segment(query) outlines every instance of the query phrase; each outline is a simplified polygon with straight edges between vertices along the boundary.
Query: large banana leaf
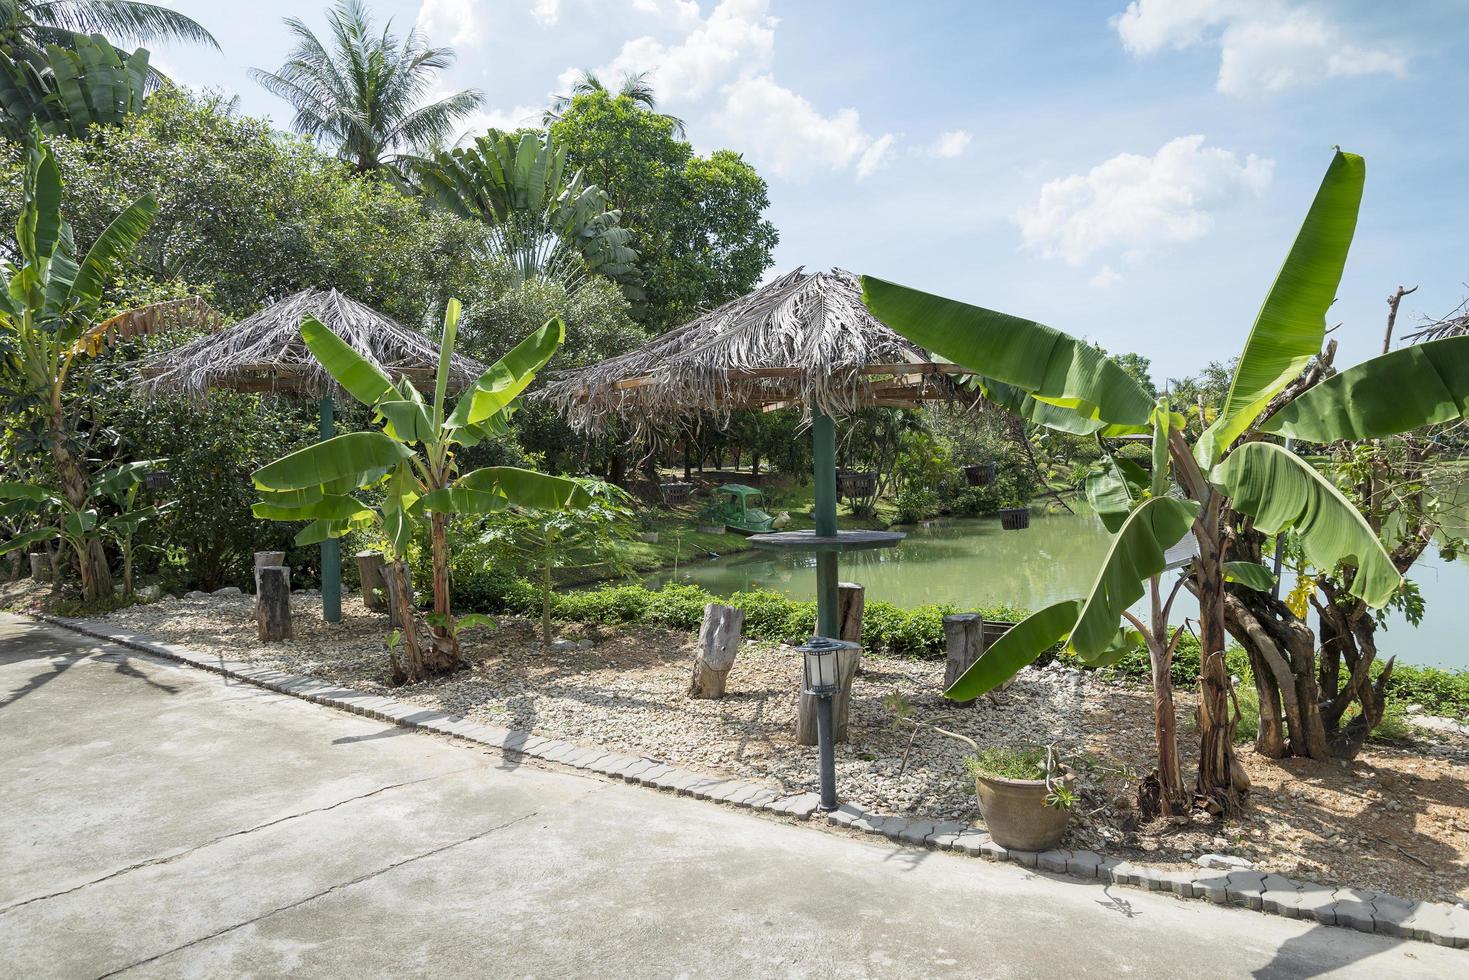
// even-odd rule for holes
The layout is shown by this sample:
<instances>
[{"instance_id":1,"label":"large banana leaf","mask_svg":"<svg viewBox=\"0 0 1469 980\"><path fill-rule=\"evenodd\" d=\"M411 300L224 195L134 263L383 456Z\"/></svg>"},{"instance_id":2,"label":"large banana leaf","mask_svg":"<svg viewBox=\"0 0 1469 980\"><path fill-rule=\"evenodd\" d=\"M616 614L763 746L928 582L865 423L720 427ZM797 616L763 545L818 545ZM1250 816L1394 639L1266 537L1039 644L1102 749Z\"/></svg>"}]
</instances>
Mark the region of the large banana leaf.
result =
<instances>
[{"instance_id":1,"label":"large banana leaf","mask_svg":"<svg viewBox=\"0 0 1469 980\"><path fill-rule=\"evenodd\" d=\"M1147 425L1153 408L1153 399L1117 364L1094 347L1050 327L1037 322L951 300L869 276L863 276L863 300L874 315L896 331L930 351L989 378L1022 388L1041 402L1072 410L1085 419L1130 426Z\"/></svg>"},{"instance_id":2,"label":"large banana leaf","mask_svg":"<svg viewBox=\"0 0 1469 980\"><path fill-rule=\"evenodd\" d=\"M57 527L44 527L26 532L0 544L0 556L16 550L27 548L34 543L53 541L61 534Z\"/></svg>"},{"instance_id":3,"label":"large banana leaf","mask_svg":"<svg viewBox=\"0 0 1469 980\"><path fill-rule=\"evenodd\" d=\"M1088 502L1097 513L1107 530L1112 533L1118 532L1138 500L1135 490L1119 469L1116 462L1109 458L1104 468L1091 474L1086 480L1085 491Z\"/></svg>"},{"instance_id":4,"label":"large banana leaf","mask_svg":"<svg viewBox=\"0 0 1469 980\"><path fill-rule=\"evenodd\" d=\"M1083 606L1071 635L1070 646L1082 657L1097 657L1115 646L1121 614L1144 595L1143 582L1163 572L1167 564L1165 552L1187 534L1199 511L1198 503L1155 496L1145 501L1132 512L1114 538L1099 574Z\"/></svg>"},{"instance_id":5,"label":"large banana leaf","mask_svg":"<svg viewBox=\"0 0 1469 980\"><path fill-rule=\"evenodd\" d=\"M1339 440L1375 438L1469 417L1469 335L1412 345L1371 359L1318 384L1290 402L1261 425L1262 430L1306 441L1322 443Z\"/></svg>"},{"instance_id":6,"label":"large banana leaf","mask_svg":"<svg viewBox=\"0 0 1469 980\"><path fill-rule=\"evenodd\" d=\"M414 522L410 512L418 498L418 485L414 479L410 465L406 461L397 464L387 482L382 508L382 517L384 534L389 544L389 557L405 557L411 544L414 531Z\"/></svg>"},{"instance_id":7,"label":"large banana leaf","mask_svg":"<svg viewBox=\"0 0 1469 980\"><path fill-rule=\"evenodd\" d=\"M1082 602L1074 599L1056 603L1040 610L1018 623L999 639L944 692L944 697L958 701L967 701L987 693L1012 677L1041 654L1066 638L1075 622Z\"/></svg>"},{"instance_id":8,"label":"large banana leaf","mask_svg":"<svg viewBox=\"0 0 1469 980\"><path fill-rule=\"evenodd\" d=\"M361 356L314 316L307 316L300 325L300 332L303 340L314 356L331 377L354 398L365 405L372 406L393 389L391 381L385 373Z\"/></svg>"},{"instance_id":9,"label":"large banana leaf","mask_svg":"<svg viewBox=\"0 0 1469 980\"><path fill-rule=\"evenodd\" d=\"M452 429L482 424L508 406L534 379L537 373L551 358L564 340L564 326L559 318L553 318L519 344L484 372L471 388L461 396L447 423Z\"/></svg>"},{"instance_id":10,"label":"large banana leaf","mask_svg":"<svg viewBox=\"0 0 1469 980\"><path fill-rule=\"evenodd\" d=\"M592 495L574 479L547 475L531 470L507 466L492 466L475 470L460 477L456 482L456 487L501 494L513 505L544 510L579 509L592 503Z\"/></svg>"},{"instance_id":11,"label":"large banana leaf","mask_svg":"<svg viewBox=\"0 0 1469 980\"><path fill-rule=\"evenodd\" d=\"M400 461L412 457L411 449L378 432L357 432L337 436L292 453L257 470L254 475L255 487L264 490L296 490L325 485L339 480L356 481L355 485L371 482Z\"/></svg>"},{"instance_id":12,"label":"large banana leaf","mask_svg":"<svg viewBox=\"0 0 1469 980\"><path fill-rule=\"evenodd\" d=\"M74 305L90 314L100 302L104 285L124 259L131 254L154 220L159 207L152 194L146 194L136 200L114 218L93 244L80 264L65 304L68 308Z\"/></svg>"},{"instance_id":13,"label":"large banana leaf","mask_svg":"<svg viewBox=\"0 0 1469 980\"><path fill-rule=\"evenodd\" d=\"M1256 528L1271 535L1294 527L1308 560L1319 569L1334 570L1341 561L1355 563L1357 570L1350 591L1377 609L1385 605L1399 588L1402 578L1374 532L1353 505L1328 481L1296 455L1271 443L1251 442L1238 447L1210 473L1210 480L1230 497L1231 507L1253 518Z\"/></svg>"},{"instance_id":14,"label":"large banana leaf","mask_svg":"<svg viewBox=\"0 0 1469 980\"><path fill-rule=\"evenodd\" d=\"M498 512L510 506L510 501L503 495L494 491L479 490L456 486L431 491L417 500L409 511L416 517L425 512L436 512L448 514L461 514L482 515Z\"/></svg>"},{"instance_id":15,"label":"large banana leaf","mask_svg":"<svg viewBox=\"0 0 1469 980\"><path fill-rule=\"evenodd\" d=\"M256 502L251 509L252 515L258 519L284 521L311 520L348 520L372 515L371 509L349 495L324 494L317 500L296 506L283 505L267 500Z\"/></svg>"},{"instance_id":16,"label":"large banana leaf","mask_svg":"<svg viewBox=\"0 0 1469 980\"><path fill-rule=\"evenodd\" d=\"M1077 435L1090 435L1106 428L1107 424L1101 421L1084 418L1071 410L1038 401L1022 388L974 375L979 388L987 399L1030 423Z\"/></svg>"},{"instance_id":17,"label":"large banana leaf","mask_svg":"<svg viewBox=\"0 0 1469 980\"><path fill-rule=\"evenodd\" d=\"M1301 228L1259 312L1237 366L1226 403L1218 423L1208 431L1196 449L1202 466L1207 470L1225 449L1254 424L1271 399L1299 374L1320 351L1325 329L1325 314L1335 298L1356 225L1365 176L1364 158L1337 150Z\"/></svg>"},{"instance_id":18,"label":"large banana leaf","mask_svg":"<svg viewBox=\"0 0 1469 980\"><path fill-rule=\"evenodd\" d=\"M60 500L52 491L45 487L35 484L31 484L9 481L0 481L0 500L22 500L40 503L50 503L59 504Z\"/></svg>"},{"instance_id":19,"label":"large banana leaf","mask_svg":"<svg viewBox=\"0 0 1469 980\"><path fill-rule=\"evenodd\" d=\"M1236 582L1256 591L1268 592L1276 585L1276 577L1272 571L1259 563L1247 561L1225 561L1224 568L1226 581Z\"/></svg>"}]
</instances>

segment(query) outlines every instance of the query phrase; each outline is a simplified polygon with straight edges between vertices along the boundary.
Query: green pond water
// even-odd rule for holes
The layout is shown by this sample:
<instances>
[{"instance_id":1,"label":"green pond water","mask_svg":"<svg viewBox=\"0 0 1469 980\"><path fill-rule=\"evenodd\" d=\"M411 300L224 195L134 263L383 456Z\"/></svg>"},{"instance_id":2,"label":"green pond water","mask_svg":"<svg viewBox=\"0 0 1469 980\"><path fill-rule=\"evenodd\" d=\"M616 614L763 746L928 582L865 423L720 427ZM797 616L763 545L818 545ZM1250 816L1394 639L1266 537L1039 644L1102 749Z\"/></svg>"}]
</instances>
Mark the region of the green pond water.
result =
<instances>
[{"instance_id":1,"label":"green pond water","mask_svg":"<svg viewBox=\"0 0 1469 980\"><path fill-rule=\"evenodd\" d=\"M949 519L903 529L909 537L896 548L852 553L842 557L841 579L865 585L869 599L881 599L906 607L930 603L953 603L963 608L1006 603L1031 610L1088 592L1108 547L1108 534L1095 514L1034 514L1029 530L1004 532L995 518ZM1442 561L1432 547L1410 572L1426 601L1426 614L1416 630L1395 616L1379 637L1379 652L1412 664L1469 669L1469 563ZM644 582L653 589L671 581L697 585L719 596L750 589L773 590L801 600L814 597L815 561L810 555L754 551L695 561L650 576ZM1175 618L1198 615L1184 596L1175 603Z\"/></svg>"}]
</instances>

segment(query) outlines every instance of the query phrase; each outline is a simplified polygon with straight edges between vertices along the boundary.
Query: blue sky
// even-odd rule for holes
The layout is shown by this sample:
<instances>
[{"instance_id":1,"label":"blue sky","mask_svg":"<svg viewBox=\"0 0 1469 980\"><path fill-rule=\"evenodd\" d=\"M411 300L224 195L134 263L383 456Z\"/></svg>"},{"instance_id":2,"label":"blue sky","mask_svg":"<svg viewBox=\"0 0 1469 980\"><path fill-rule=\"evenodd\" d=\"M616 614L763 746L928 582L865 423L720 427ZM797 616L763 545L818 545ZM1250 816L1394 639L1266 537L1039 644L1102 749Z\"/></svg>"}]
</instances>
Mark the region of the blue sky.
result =
<instances>
[{"instance_id":1,"label":"blue sky","mask_svg":"<svg viewBox=\"0 0 1469 980\"><path fill-rule=\"evenodd\" d=\"M1339 365L1354 363L1380 349L1386 297L1399 283L1421 286L1405 303L1399 325L1449 311L1467 291L1469 188L1464 179L1469 138L1469 20L1456 0L1388 4L1342 0L1073 0L1069 2L787 2L768 0L374 0L373 11L459 52L444 88L480 87L487 97L481 125L530 122L572 69L595 68L611 83L623 68L651 70L664 106L688 122L690 138L702 152L725 146L743 152L770 181L771 217L782 235L774 270L836 266L879 275L1051 324L1114 349L1151 355L1158 381L1236 354L1337 143L1368 158L1368 182L1357 236L1331 323L1341 322ZM207 0L173 0L220 38L224 51L165 46L154 60L182 83L238 94L242 110L288 124L290 110L247 78L248 66L278 67L291 43L280 19L291 14L323 27L325 3L259 0L247 6Z\"/></svg>"}]
</instances>

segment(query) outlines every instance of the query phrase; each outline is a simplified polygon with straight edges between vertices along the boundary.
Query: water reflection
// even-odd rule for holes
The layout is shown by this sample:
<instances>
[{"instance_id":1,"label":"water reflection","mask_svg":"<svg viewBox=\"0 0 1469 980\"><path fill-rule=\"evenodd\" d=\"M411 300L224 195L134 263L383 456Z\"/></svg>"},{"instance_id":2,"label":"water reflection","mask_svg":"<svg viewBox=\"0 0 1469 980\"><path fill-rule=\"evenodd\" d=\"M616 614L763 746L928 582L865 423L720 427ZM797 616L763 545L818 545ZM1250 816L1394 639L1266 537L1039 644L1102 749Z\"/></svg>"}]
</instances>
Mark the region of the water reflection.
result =
<instances>
[{"instance_id":1,"label":"water reflection","mask_svg":"<svg viewBox=\"0 0 1469 980\"><path fill-rule=\"evenodd\" d=\"M842 558L841 579L865 584L868 596L904 606L949 602L965 608L1007 603L1030 610L1089 591L1109 545L1108 534L1095 514L1034 514L1028 531L1004 531L994 518L942 520L904 529L909 537L897 548L852 553ZM1469 566L1462 562L1443 562L1432 548L1415 566L1412 576L1423 592L1428 608L1421 627L1414 631L1395 614L1380 637L1381 652L1411 663L1469 668L1469 603ZM678 582L696 584L719 596L750 589L771 590L806 600L814 596L814 558L804 554L746 552L680 566ZM670 570L649 575L645 582L654 589L675 578ZM1195 614L1182 598L1176 605L1178 617Z\"/></svg>"}]
</instances>

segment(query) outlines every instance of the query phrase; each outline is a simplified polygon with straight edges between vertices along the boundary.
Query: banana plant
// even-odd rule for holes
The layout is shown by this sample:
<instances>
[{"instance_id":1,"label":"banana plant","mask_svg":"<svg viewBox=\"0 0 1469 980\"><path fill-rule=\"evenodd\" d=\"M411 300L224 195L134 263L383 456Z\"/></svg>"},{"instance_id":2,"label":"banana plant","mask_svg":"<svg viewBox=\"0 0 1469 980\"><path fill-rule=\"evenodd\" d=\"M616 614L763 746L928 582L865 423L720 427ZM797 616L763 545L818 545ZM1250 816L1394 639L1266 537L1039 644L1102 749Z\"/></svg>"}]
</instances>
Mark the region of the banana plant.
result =
<instances>
[{"instance_id":1,"label":"banana plant","mask_svg":"<svg viewBox=\"0 0 1469 980\"><path fill-rule=\"evenodd\" d=\"M12 402L11 425L21 416L36 422L44 445L56 467L61 493L71 510L81 515L88 507L90 475L77 447L79 440L67 396L67 380L76 362L96 352L95 320L104 287L148 229L157 211L156 201L148 194L128 206L105 228L84 256L78 259L71 229L61 214L62 186L59 171L37 128L33 124L25 158L21 208L12 255L19 256L19 264L0 258L0 273L9 285L0 294L0 387ZM91 538L81 564L83 597L93 600L112 594L111 575L100 540Z\"/></svg>"},{"instance_id":2,"label":"banana plant","mask_svg":"<svg viewBox=\"0 0 1469 980\"><path fill-rule=\"evenodd\" d=\"M513 506L545 510L578 509L591 501L576 481L509 466L491 466L460 473L455 450L507 431L506 422L520 395L561 345L565 327L553 318L491 366L450 406L448 402L449 371L461 309L458 299L447 303L431 403L406 377L395 382L312 316L301 323L302 341L341 388L372 410L379 430L338 435L278 459L254 472L254 482L262 497L252 510L261 519L311 522L295 538L300 546L343 535L354 529L380 524L384 539L388 590L403 630L402 640L410 682L459 668L462 659L451 611L447 522L450 515L485 515ZM405 557L422 523L429 524L432 551L434 604L427 650L419 641ZM372 491L371 500L358 492Z\"/></svg>"},{"instance_id":3,"label":"banana plant","mask_svg":"<svg viewBox=\"0 0 1469 980\"><path fill-rule=\"evenodd\" d=\"M115 125L142 108L149 76L149 52L141 47L127 56L120 52L101 35L74 35L72 47L50 45L28 57L23 53L0 51L0 126L16 139L22 139L32 123L49 135L84 137L91 125Z\"/></svg>"},{"instance_id":4,"label":"banana plant","mask_svg":"<svg viewBox=\"0 0 1469 980\"><path fill-rule=\"evenodd\" d=\"M0 544L0 555L39 544L59 542L75 551L79 564L85 562L93 547L105 538L113 539L122 554L124 595L133 595L133 540L139 527L159 516L170 507L168 503L138 508L138 494L146 475L163 463L157 459L121 464L91 477L82 506L75 506L57 489L37 483L0 482L0 501L10 517L23 517L37 526ZM117 513L105 514L107 500L117 508Z\"/></svg>"},{"instance_id":5,"label":"banana plant","mask_svg":"<svg viewBox=\"0 0 1469 980\"><path fill-rule=\"evenodd\" d=\"M1078 339L1031 320L989 310L864 276L864 302L879 319L916 343L975 372L983 386L1009 386L1007 406L1036 423L1071 431L1081 422L1103 435L1144 435L1152 441L1152 474L1136 471L1125 492L1114 485L1094 488L1115 537L1090 594L1041 609L1011 631L945 693L963 701L990 690L1060 642L1084 662L1103 663L1136 639L1118 624L1145 592L1144 585L1165 571L1167 550L1192 533L1199 553L1192 563L1190 590L1197 595L1202 652L1201 757L1194 801L1217 812L1236 807L1243 782L1233 756L1230 681L1225 667L1224 586L1227 580L1262 584L1269 572L1230 566L1222 515L1226 507L1245 514L1266 534L1294 533L1311 561L1320 568L1354 567L1351 591L1372 607L1383 607L1401 586L1401 577L1362 515L1303 459L1266 439L1272 434L1319 440L1388 434L1465 416L1469 387L1469 349L1440 341L1376 358L1290 399L1311 359L1321 351L1327 309L1334 300L1357 221L1366 170L1362 157L1337 151L1246 342L1223 410L1192 445L1166 399L1153 401L1117 363ZM1053 409L1071 415L1058 423Z\"/></svg>"}]
</instances>

